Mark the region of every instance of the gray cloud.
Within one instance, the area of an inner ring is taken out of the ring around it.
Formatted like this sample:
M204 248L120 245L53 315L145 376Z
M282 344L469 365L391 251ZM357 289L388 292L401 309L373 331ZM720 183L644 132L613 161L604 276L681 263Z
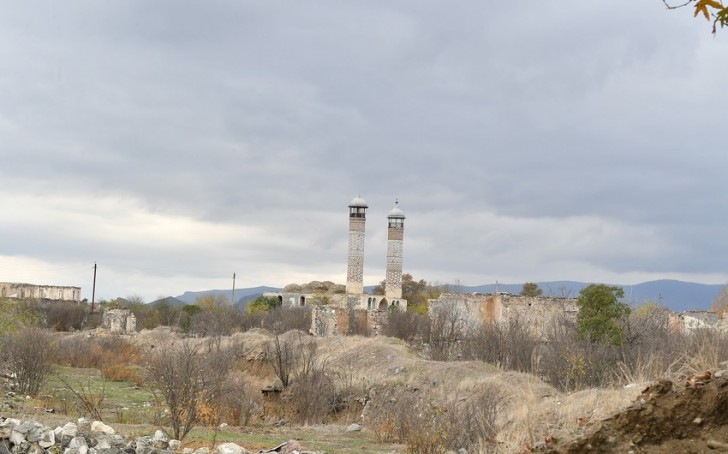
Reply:
M101 293L107 297L139 292L147 297L226 285L233 270L243 277L239 285L282 285L303 279L344 281L346 251L346 204L360 192L371 206L367 230L366 281L376 284L384 273L385 215L398 196L408 215L404 266L417 277L443 282L459 279L472 283L557 279L622 282L667 277L708 282L724 281L726 183L722 173L728 162L721 141L727 95L719 89L727 69L725 39L683 10L667 12L661 2L578 3L566 9L547 4L440 4L433 2L217 2L134 1L112 4L38 2L9 5L0 20L0 205L11 218L0 227L2 280L50 281L89 287L88 268L97 260L110 275Z

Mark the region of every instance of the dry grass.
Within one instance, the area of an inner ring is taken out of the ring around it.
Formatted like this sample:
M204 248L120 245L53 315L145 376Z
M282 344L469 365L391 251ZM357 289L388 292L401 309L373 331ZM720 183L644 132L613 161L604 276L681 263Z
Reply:
M519 452L526 444L533 445L549 436L561 437L578 433L587 423L602 419L629 405L645 386L611 389L587 390L569 394L561 392L533 375L502 370L492 365L479 361L441 362L428 360L397 338L348 336L344 337L313 338L302 332L292 331L282 335L317 343L320 356L326 363L328 372L339 388L348 390L350 396L368 401L371 408L392 391L408 398L397 418L404 419L403 415L412 416L414 407L421 409L420 414L441 419L443 425L449 424L454 432L459 424L450 424L451 418L462 422L468 410L466 402L480 401L496 405L498 410L492 425L482 431L479 449L495 452ZM221 338L221 346L236 348L236 373L246 385L246 395L259 400L260 389L273 383L275 377L265 358L266 345L274 338L267 330L258 329ZM361 421L368 435L374 438L377 431L388 434L379 438L381 442L409 444L411 452L427 452L428 446L415 446L414 437L407 437L404 426L395 427L396 419L375 421L366 410ZM202 345L207 339L183 338L164 329L138 333L129 340L142 357L169 344L181 342ZM246 407L238 402L239 407L231 406L226 412L225 417L233 422L244 421L251 416L243 411ZM709 345L704 347L706 358L695 358L694 368L714 360L715 352ZM645 363L645 374L631 373L630 380L641 380L647 377L647 367L656 368L662 365ZM489 415L475 414L471 412L468 417L476 427L484 422L477 419ZM442 432L432 443L444 442L453 435ZM422 423L415 418L410 418L412 427ZM494 397L487 393L495 388L499 394Z

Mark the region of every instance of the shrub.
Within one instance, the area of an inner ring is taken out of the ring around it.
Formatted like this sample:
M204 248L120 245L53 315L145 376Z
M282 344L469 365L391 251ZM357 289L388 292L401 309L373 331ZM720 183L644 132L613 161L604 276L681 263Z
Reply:
M218 418L221 398L233 391L226 386L228 372L235 354L231 349L223 349L218 342L219 338L210 340L205 346L193 347L187 342L167 347L162 351L154 352L149 358L147 370L147 381L154 390L159 393L166 403L169 411L168 415L174 438L182 440L196 424L205 419L207 423L211 414Z
M38 328L23 328L6 336L2 342L4 355L7 360L9 368L15 376L18 392L32 396L37 395L47 376L52 371L52 360L55 356L56 346L51 335L47 332Z

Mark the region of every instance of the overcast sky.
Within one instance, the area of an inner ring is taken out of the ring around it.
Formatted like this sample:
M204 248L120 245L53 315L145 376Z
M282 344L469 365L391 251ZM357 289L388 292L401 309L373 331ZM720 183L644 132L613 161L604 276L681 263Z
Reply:
M2 1L0 37L0 281L79 286L90 301L94 261L98 264L96 299L136 295L148 301L189 290L228 289L236 272L236 288L329 280L346 283L348 204L358 193L369 203L366 231L365 284L376 284L384 278L387 215L397 197L405 214L404 271L431 282L473 285L558 280L627 284L670 278L712 284L728 281L728 153L725 136L727 118L728 30L712 37L709 24L686 9L668 11L660 0L621 0L574 2L292 1Z

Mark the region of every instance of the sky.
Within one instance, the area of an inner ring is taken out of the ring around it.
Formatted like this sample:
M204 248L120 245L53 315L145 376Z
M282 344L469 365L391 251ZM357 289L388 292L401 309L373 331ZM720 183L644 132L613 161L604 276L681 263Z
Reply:
M97 267L95 299L136 296L148 302L158 297L211 289L238 288L321 281L346 282L348 203L359 194L368 202L364 284L377 284L385 277L387 216L396 199L406 214L403 271L430 282L472 285L569 280L623 285L664 278L714 284L728 282L728 186L725 132L727 117L728 29L712 36L710 24L687 9L667 10L661 0L618 0L558 3L312 0L308 1L40 0L1 3L0 31L0 281L82 287L82 297L91 299L94 263Z

